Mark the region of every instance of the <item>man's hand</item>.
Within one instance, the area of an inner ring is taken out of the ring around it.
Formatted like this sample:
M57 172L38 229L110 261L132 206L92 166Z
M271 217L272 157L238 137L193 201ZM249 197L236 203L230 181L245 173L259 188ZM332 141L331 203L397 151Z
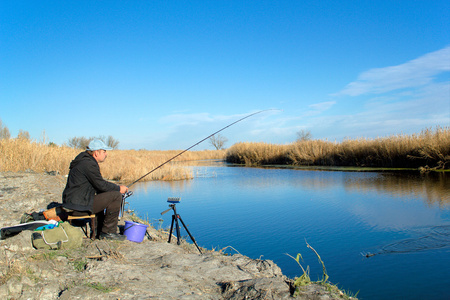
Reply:
M123 185L121 185L120 188L120 193L122 194L126 194L124 193L128 192L128 187Z

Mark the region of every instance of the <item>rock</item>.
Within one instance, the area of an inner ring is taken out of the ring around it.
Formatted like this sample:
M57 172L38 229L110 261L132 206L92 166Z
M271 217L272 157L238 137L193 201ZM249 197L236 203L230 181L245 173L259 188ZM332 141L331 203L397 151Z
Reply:
M7 283L8 290L8 294L12 296L17 296L21 294L23 285L19 280L18 278L11 278Z
M4 284L0 286L0 299L8 299L9 292L8 287L6 284ZM3 278L3 275L2 276Z

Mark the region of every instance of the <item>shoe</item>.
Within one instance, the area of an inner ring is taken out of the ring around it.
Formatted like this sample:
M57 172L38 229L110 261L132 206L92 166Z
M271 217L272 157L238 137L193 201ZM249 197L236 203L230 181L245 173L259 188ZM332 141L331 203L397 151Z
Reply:
M126 238L126 236L115 233L107 233L101 232L99 236L100 239L106 239L111 240L124 241Z

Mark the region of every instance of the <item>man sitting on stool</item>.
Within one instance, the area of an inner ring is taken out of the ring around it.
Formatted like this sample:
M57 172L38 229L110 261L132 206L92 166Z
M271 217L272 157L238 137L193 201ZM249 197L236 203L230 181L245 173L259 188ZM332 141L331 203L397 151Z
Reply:
M117 233L118 220L122 199L122 195L128 191L128 187L114 184L103 179L98 163L103 162L107 156L106 150L113 150L100 140L92 140L86 150L78 155L70 164L70 169L66 186L62 195L63 207L71 210L90 213L95 213L98 223L99 239L124 240L126 237Z

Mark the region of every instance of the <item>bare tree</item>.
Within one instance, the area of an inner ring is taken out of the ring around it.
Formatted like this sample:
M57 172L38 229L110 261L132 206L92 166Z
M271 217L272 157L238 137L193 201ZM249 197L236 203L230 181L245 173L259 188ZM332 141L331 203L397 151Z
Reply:
M2 121L0 118L0 139L9 139L10 137L10 133L8 127L4 127L2 123Z
M24 131L21 129L20 128L17 138L20 139L24 139L29 140L31 139L30 135L28 131Z
M217 150L224 149L224 147L225 143L229 140L227 138L223 136L219 133L219 134L213 136L209 138L209 143Z
M91 140L85 137L74 137L68 140L68 146L74 148L81 149L85 149L88 145Z
M106 139L106 144L110 147L114 149L117 149L119 144L119 141L112 137L113 136L108 136L107 141Z
M296 141L298 142L311 140L312 139L312 135L310 131L302 129L296 133L297 135L297 137Z

